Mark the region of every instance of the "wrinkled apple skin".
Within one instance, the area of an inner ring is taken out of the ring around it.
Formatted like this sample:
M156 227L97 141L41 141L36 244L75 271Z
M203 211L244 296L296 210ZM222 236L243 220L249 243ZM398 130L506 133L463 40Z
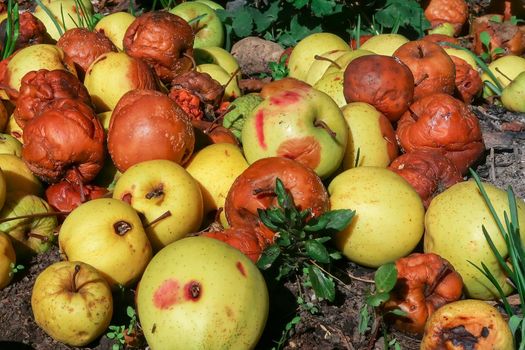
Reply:
M20 258L26 258L32 255L47 251L52 246L54 239L54 231L58 224L56 216L46 216L48 217L25 218L8 221L0 224L0 231L9 234L12 238L14 247L17 254ZM39 197L21 192L10 192L6 198L6 202L0 212L0 219L16 217L26 215L48 213L53 211L48 203ZM36 235L31 237L29 233Z
M113 301L110 287L100 273L90 265L80 262L61 261L47 267L37 278L34 285L31 298L31 305L35 321L44 331L57 341L73 346L82 346L86 345L101 335L109 326L113 311ZM73 290L73 284L72 280L77 264L79 269L75 277L75 284L77 291Z
M203 218L203 202L199 184L183 167L172 161L159 159L141 162L134 165L126 170L117 181L112 197L126 202L145 217L145 224L152 222L168 211L172 214L155 224L146 228L146 233L154 249L159 250L168 244L182 238L189 233L196 232L199 228Z
M11 264L16 263L16 258L15 251L10 240L9 236L2 232L0 232L0 289L1 289L8 285L12 278Z
M362 265L375 268L409 254L417 245L423 234L424 207L419 195L401 176L385 168L375 167L357 167L345 171L335 177L329 184L330 204L331 209L348 209L355 210L356 214L349 226L335 236L336 247L350 260Z
M280 156L293 159L311 168L322 178L326 178L336 170L342 161L348 140L348 127L340 109L329 95L307 86L306 87L284 90L266 99L255 108L246 120L241 133L241 137L245 156L250 164L261 158ZM322 127L318 122L323 122L335 134L334 138L328 130Z
M74 261L81 261L91 265L101 272L112 287L119 285L128 286L137 281L142 274L152 255L152 251L141 221L135 210L125 202L111 198L100 198L83 203L69 214L64 221L59 232L59 248L67 260Z
M506 281L506 276L498 262L483 234L482 225L486 228L495 245L504 259L509 255L504 241L474 181L465 181L454 185L435 197L430 204L425 217L424 252L435 253L449 261L462 276L468 297L479 299L490 299L499 298L499 294L488 279L469 262L481 267L481 262L485 264L502 287L504 292L508 295L513 289ZM506 192L488 183L482 183L500 219L504 223L503 212L509 213L508 201ZM517 198L519 227L525 227L525 202ZM525 239L523 235L521 240L525 245Z
M148 266L139 284L136 301L139 318L147 341L152 350L185 349L189 350L242 349L251 349L255 347L263 331L268 313L268 292L264 278L256 266L241 252L225 243L212 238L202 237L190 237L174 242L157 253Z

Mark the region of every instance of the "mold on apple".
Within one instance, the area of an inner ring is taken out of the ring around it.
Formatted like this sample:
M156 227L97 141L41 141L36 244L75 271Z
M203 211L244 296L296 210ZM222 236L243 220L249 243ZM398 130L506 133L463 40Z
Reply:
M132 229L132 227L131 223L121 220L117 222L113 225L113 226L115 233L121 236L123 236Z
M160 287L154 292L153 297L153 304L159 309L163 310L168 309L173 305L177 303L178 299L179 292L180 286L176 280L172 279L168 279L162 283Z
M193 281L188 282L184 287L184 293L185 299L194 302L198 301L202 295L202 287L201 283L191 280Z

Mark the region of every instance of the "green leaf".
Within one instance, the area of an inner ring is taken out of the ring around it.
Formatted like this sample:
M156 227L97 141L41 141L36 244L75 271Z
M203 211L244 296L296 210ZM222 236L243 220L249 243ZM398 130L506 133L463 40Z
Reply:
M315 240L309 240L305 242L305 246L306 252L310 258L311 258L321 263L329 263L330 261L330 257L328 252L325 246L319 242Z
M333 302L335 298L335 284L332 279L328 278L319 268L313 265L308 265L308 274L310 282L314 291L316 295L319 299L325 299L329 301Z
M106 337L107 336L109 339L113 339L117 336L116 335L115 333L107 333Z
M130 306L128 306L126 310L127 316L131 318L135 317L136 315L136 313L134 308Z
M374 307L378 307L384 303L385 302L389 300L390 296L391 295L387 292L383 292L379 293L370 295L366 298L366 303L371 306Z
M508 322L510 329L512 334L515 335L516 331L523 323L523 318L522 316L514 315L512 316L511 316Z
M252 34L253 24L253 19L251 13L248 9L243 7L236 11L234 18L233 16L232 27L234 32L236 36L240 37L244 37L248 36Z
M336 2L333 0L312 0L311 6L312 12L313 12L315 16L320 17L326 17L324 16L335 14Z
M388 293L395 287L397 280L397 269L395 263L391 262L383 265L378 268L375 274L374 279L377 292L383 292Z
M285 247L289 246L292 242L291 241L290 233L288 231L280 230L282 231L278 231L277 236L276 243L280 246Z
M482 32L481 32L479 36L480 40L485 47L488 48L489 48L489 46L491 38L488 32L484 31Z
M257 210L259 218L264 225L274 232L279 230L280 229L277 225L273 223L268 214L268 210L264 210L259 208Z
M369 328L369 323L371 319L371 317L368 310L368 305L366 304L361 307L359 314L358 330L359 334L364 334Z
M274 1L266 11L262 12L255 9L251 13L255 24L255 28L256 32L260 33L268 29L271 25L277 21L279 12L281 10L280 1Z
M499 47L495 48L492 52L493 55L504 54L505 52L506 51L502 48Z
M296 211L294 204L293 199L289 193L286 189L282 181L278 178L276 178L276 182L275 193L276 193L279 206L284 209L293 209Z
M315 217L310 220L305 227L305 231L310 232L318 232L324 230L330 230L334 231L339 232L343 230L349 225L356 212L348 209L339 209L337 210L332 210L324 213L320 216L315 218Z
M260 269L265 270L271 267L272 265L279 256L281 252L280 248L277 244L272 244L264 250L259 259L257 262L257 265Z
M503 21L501 17L497 15L492 16L489 20L489 21L497 23L502 23L502 21Z
M388 311L388 313L398 316L402 317L406 317L408 314L408 313L398 308L391 310Z

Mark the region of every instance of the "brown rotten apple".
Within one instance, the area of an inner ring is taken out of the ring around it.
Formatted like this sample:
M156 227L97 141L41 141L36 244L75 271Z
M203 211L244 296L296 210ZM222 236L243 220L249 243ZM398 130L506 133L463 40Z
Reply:
M290 193L298 210L312 209L312 216L319 216L329 209L329 201L328 194L320 179L314 171L298 162L287 158L277 157L268 157L254 162L236 179L228 193L225 204L225 215L231 227L247 227L254 230L257 226L260 230L258 234L262 247L273 241L274 233L264 226L261 222L258 215L258 209L264 209L277 205L277 197L275 192L276 178L279 178Z
M475 162L485 149L482 138L479 122L477 118L464 103L447 94L437 93L422 98L413 103L410 108L399 121L396 134L403 149L407 152L411 152L417 149L432 149L442 151L444 155L452 161L461 174L465 174L470 166Z
M104 161L104 131L101 123L91 108L78 100L66 99L61 99L56 101L43 113L25 126L23 136L23 144L22 156L29 168L37 176L48 183L54 183L64 179L76 183L86 183L92 180L102 168Z
M15 45L15 49L20 49L30 45L37 44L50 43L52 40L47 33L45 25L30 12L23 12L19 14L19 34ZM5 38L7 19L5 19L0 25L0 39L3 44L5 42Z
M47 109L55 100L64 98L71 99L75 99L88 105L91 105L91 100L87 90L84 85L80 82L76 76L64 70L52 70L43 69L36 71L32 71L28 73L23 77L16 106L14 113L14 117L18 125L23 129L25 124L39 115Z
M117 49L110 39L100 32L95 32L91 31L86 28L73 28L66 31L60 38L57 43L57 46L61 48L71 59L74 63L79 77L82 81L87 70L96 59L103 54L109 52L117 52Z
M389 167L389 169L399 174L408 181L420 196L425 207L427 209L433 197L458 182L462 181L461 174L450 160L444 156L442 152L437 150L417 149L413 151L402 155L395 159Z
M194 36L192 28L185 20L178 16L167 12L154 11L152 12L147 12L138 17L127 29L123 42L124 49L129 56L142 59L155 69L155 71L163 82L168 83L177 75L188 71L193 67L193 50Z
M62 212L70 212L84 202L94 199L102 197L108 193L108 189L99 186L87 184L85 185L72 183L67 181L62 181L48 187L45 192L45 199L55 209Z
M461 297L463 285L462 278L448 261L435 254L424 254L414 253L406 257L398 259L395 263L398 275L396 285L391 294L390 300L385 303L384 308L390 310L398 308L405 312L406 316L388 315L387 317L391 318L397 328L412 333L422 334L428 318L437 309L446 304L457 300Z
M459 34L468 17L468 6L465 0L431 0L424 12L424 14L431 24L432 28L434 28L443 24L448 23L454 27L454 34Z
M414 78L409 68L399 60L390 56L376 55L366 55L355 59L349 63L344 72L344 95L347 102L365 102L370 104L382 113L392 122L397 121L408 108L412 102L414 91Z
M455 67L455 82L457 94L460 96L462 101L468 104L480 93L483 87L483 83L481 79L480 75L477 70L464 60L456 56L450 55L450 57L454 63Z
M231 227L223 231L209 232L204 232L202 236L213 238L222 241L239 250L255 263L257 262L264 248L264 242L261 248L261 241L258 239L262 236L256 231L260 230L255 226L251 228L246 226L247 227Z
M398 58L409 67L414 77L415 84L414 93L414 100L435 92L443 92L449 94L453 94L455 87L455 69L454 64L449 56L439 45L429 41L419 40L405 43L394 52L394 56Z
M489 36L490 40L488 46L492 60L504 55L513 55L520 56L525 50L525 30L511 21L505 20L503 15L487 14L487 15L478 17L474 19L471 28L471 32L473 39L473 52L479 55L486 51L485 45L481 39L481 33L486 32ZM498 52L497 48L503 49L503 52Z
M151 90L133 90L123 95L112 114L108 135L108 150L115 165L119 171L123 172L132 165L143 161L155 159L165 159L173 161L179 164L184 164L190 157L194 149L195 137L192 125L188 116L181 107L167 96L159 92Z

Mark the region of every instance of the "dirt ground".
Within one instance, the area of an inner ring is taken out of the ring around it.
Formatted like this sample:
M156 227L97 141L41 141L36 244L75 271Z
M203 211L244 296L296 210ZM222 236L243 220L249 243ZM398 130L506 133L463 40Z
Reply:
M287 349L384 349L384 341L379 333L376 338L368 331L364 334L358 333L359 312L372 285L368 281L373 279L373 270L364 268L347 261L340 261L331 272L340 280L337 284L337 297L335 303L322 303L318 314L313 315L305 311L301 312L301 322L293 328L283 348ZM507 112L503 108L479 103L471 108L480 119L487 151L475 169L484 180L503 188L511 185L518 197L525 198L525 115ZM15 280L7 287L0 291L0 350L22 349L51 350L75 349L55 341L44 333L33 321L30 301L32 288L37 275L49 265L59 260L58 248L54 247L48 252L35 257L25 264L25 269L16 275ZM295 281L289 281L285 287L269 286L271 295L271 310L267 328L257 349L270 349L275 345L274 341L279 339L284 326L294 315L296 310L290 308L295 302L294 295L296 285ZM129 290L114 296L116 303L113 324L124 324L125 307L133 300L133 291ZM403 350L419 349L419 339L393 330L388 330L389 335L395 337ZM104 336L83 349L111 349L113 341ZM491 1L476 1L475 10L481 13ZM107 1L114 9L126 5L121 1ZM144 345L138 349L145 349Z

